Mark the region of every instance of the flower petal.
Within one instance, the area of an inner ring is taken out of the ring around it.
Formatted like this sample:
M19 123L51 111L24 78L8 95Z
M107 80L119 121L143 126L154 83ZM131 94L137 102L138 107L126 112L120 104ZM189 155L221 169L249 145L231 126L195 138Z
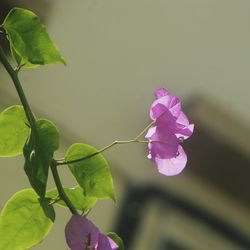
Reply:
M178 117L176 121L177 123L183 125L184 126L188 126L189 125L189 121L187 117L184 112L181 111L179 116Z
M193 134L194 128L194 124L190 124L190 125L181 129L178 129L177 132L175 132L176 137L178 138L183 137L183 139L187 139Z
M157 99L158 99L163 96L169 95L170 94L165 88L161 87L157 89L154 93L154 94L156 98Z
M183 149L179 144L181 141L186 139L192 135L194 128L194 124L190 124L188 119L186 115L181 111L181 103L178 97L171 94L164 88L160 88L155 91L155 95L156 99L151 106L150 111L150 117L154 122L154 126L149 129L146 137L149 141L148 147L149 151L148 158L156 163L159 172L165 175L170 175L168 176L179 174L184 168L186 164L187 160L186 154Z
M162 104L157 102L157 103L154 104L153 102L153 106L152 104L150 111L150 116L152 120L155 120L163 114L165 114L163 113L168 111L168 110L165 105Z
M181 137L183 137L183 139L187 139L188 138L192 135L194 128L194 124L189 124L189 121L186 115L185 115L182 111L176 121L176 128L175 133L178 138Z
M152 126L154 127L150 127L148 130L147 135L146 133L145 138L150 139L156 132L156 126Z
M174 133L176 129L176 119L171 113L169 110L166 110L162 115L157 118L155 124L157 128L161 128L161 130L168 130L170 132Z
M174 157L175 157L178 149L178 145L179 143L177 138L174 133L169 132L168 130L163 127L156 127L156 128L152 134L150 131L151 135L149 138L148 136L149 142L148 146L150 153L149 157L153 160L157 157L167 159Z
M154 120L156 119L163 113L167 110L175 117L177 118L180 114L181 110L181 104L180 100L176 96L170 95L165 95L167 96L163 96L153 102L152 106L151 104L150 115L151 119Z
M187 158L186 154L181 146L179 144L178 153L179 151L179 155L175 157L169 159L159 158L160 157L155 158L155 162L157 166L157 168L159 172L160 173L167 176L173 176L178 174L185 168L187 160Z
M71 250L82 250L86 248L86 245L89 240L91 245L92 246L96 246L98 242L98 238L100 233L97 227L90 221L84 216L78 215L73 215L67 224L65 228L65 231L66 241Z

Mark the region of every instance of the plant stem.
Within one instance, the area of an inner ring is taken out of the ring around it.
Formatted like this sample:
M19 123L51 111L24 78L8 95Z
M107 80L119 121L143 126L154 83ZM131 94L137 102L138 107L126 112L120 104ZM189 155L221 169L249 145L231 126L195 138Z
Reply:
M11 78L13 82L19 97L22 104L28 121L32 131L36 132L36 122L35 117L34 117L30 107L23 90L17 74L19 69L15 71L8 61L6 57L2 48L0 46L0 60ZM77 214L77 211L70 201L65 193L62 185L60 179L56 165L58 164L54 161L52 161L51 165L51 169L54 180L60 197L65 203L68 207L72 214Z
M36 122L35 117L34 117L30 107L23 90L17 74L20 68L19 66L15 71L8 61L6 57L2 48L0 46L0 60L11 78L14 84L19 97L22 104L28 121L32 131L36 133ZM60 197L65 203L68 207L72 214L77 214L77 211L65 193L57 170L57 163L53 159L50 166L55 183Z
M74 214L78 214L77 210L75 208L67 196L64 190L61 182L60 179L57 168L57 162L54 160L53 159L50 166L52 173L53 177L58 191L58 193L60 197L65 203L73 215Z
M99 154L114 146L114 145L123 144L127 144L136 142L139 143L148 143L148 141L146 141L135 139L130 140L116 141L115 141L101 149L94 153L83 157L81 158L76 159L67 161L61 161L63 162L57 161L57 165L65 165L75 163L86 160Z
M134 139L135 140L139 139L151 126L155 124L155 121L153 121L147 125Z
M0 60L11 78L14 84L19 97L24 109L27 119L28 120L31 127L31 128L35 130L35 119L31 110L28 102L25 95L18 77L17 74L17 73L12 67L8 61L4 53L2 48L0 46Z
M139 140L140 137L156 122L154 121L153 121L147 125L134 139L122 141L115 141L101 149L94 153L84 157L72 160L66 161L65 160L59 161L57 159L56 164L59 165L65 165L74 163L86 160L92 157L93 157L98 154L101 153L106 150L114 146L114 145L121 144L126 144L135 142L144 143L148 143L148 141Z

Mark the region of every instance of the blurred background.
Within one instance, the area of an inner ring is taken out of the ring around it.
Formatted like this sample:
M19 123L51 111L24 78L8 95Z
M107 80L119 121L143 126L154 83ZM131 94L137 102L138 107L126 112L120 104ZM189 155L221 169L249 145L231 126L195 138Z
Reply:
M103 232L115 230L124 240L127 250L237 250L250 249L250 148L249 144L250 134L250 73L250 34L249 30L250 18L250 2L246 0L109 0L77 0L73 1L59 0L49 1L19 0L0 0L1 21L13 6L29 8L40 16L52 38L57 44L67 63L67 67L60 65L53 65L30 70L25 69L21 71L20 76L25 91L34 111L38 116L50 119L56 123L61 132L61 147L57 156L62 156L68 146L75 142L88 143L100 148L118 139L130 139L139 133L149 122L149 108L154 98L153 93L157 87L163 86L183 100L184 110L195 125L195 132L192 138L185 143L184 147L188 154L188 164L181 176L167 177L159 175L154 165L146 159L147 151L146 145L117 146L104 153L110 164L119 200L116 205L109 201L100 201L90 214L91 218ZM23 169L23 157L0 159L1 174L0 179L0 208L18 189L30 187ZM34 249L67 249L64 237L64 228L71 215L66 209L58 207L55 225L46 240ZM0 64L0 102L1 110L10 105L19 103L14 87L2 66ZM61 173L65 186L73 186L72 176L66 167L62 167ZM51 180L48 187L53 187Z

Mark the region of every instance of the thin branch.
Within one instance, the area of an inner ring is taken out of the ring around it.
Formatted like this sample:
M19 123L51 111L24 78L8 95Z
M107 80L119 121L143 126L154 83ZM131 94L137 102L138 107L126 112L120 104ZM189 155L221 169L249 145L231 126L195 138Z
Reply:
M57 163L54 161L52 161L50 166L55 183L57 188L60 199L63 200L73 215L74 214L78 214L78 213L76 209L69 199L65 192L60 179L57 168Z
M17 74L8 61L6 57L2 48L0 46L0 60L11 78L13 82L19 97L22 104L27 118L31 127L34 131L36 130L35 121L35 119L32 112L28 102L25 95L18 77Z

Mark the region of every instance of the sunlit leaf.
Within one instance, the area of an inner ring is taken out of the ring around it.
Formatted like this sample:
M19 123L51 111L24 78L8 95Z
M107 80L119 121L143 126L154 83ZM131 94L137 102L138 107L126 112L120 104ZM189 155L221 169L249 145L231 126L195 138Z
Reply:
M59 145L59 134L57 129L53 123L47 120L38 120L36 123L36 130L31 132L30 136L27 142L24 147L25 164L24 168L27 175L29 179L31 185L40 197L44 199L47 183L49 166L51 162L53 155L54 151L58 149Z
M4 110L0 115L0 156L3 157L9 157L18 155L22 153L23 147L27 138L29 134L29 129L27 120L22 106L21 106L15 105L17 106L12 106Z
M5 19L2 25L6 32L10 43L10 47L13 55L16 59L17 63L25 67L31 67L48 64L55 63L65 63L56 46L51 39L48 34L45 28L41 23L39 19L32 11L20 8L13 8L9 13Z
M97 198L101 199L106 198L110 198L115 200L115 196L113 182L109 167L107 162L104 157L100 154L96 154L96 155L90 158L75 163L69 164L69 168L75 177L79 185L83 188L85 196ZM65 157L66 161L74 160L88 156L93 154L97 152L96 148L86 144L78 144L73 144L67 152Z
M55 213L53 207L45 201L41 202L37 194L33 190L29 189L25 189L16 193L6 204L1 213L0 218L0 249L7 250L21 250L28 249L35 245L39 244L46 236L49 232L52 226L55 219Z

